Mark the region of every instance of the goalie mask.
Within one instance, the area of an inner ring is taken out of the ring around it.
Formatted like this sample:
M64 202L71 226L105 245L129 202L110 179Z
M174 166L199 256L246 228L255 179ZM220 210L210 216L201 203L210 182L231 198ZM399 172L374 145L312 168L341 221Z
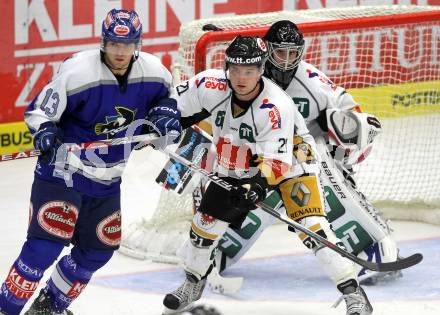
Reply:
M371 151L372 147L372 143L375 138L381 131L381 125L378 119L373 115L365 113L359 113L351 110L327 109L327 121L329 140L331 146L333 146L333 153L336 160L342 161L344 165L350 166L362 162L368 155Z
M283 20L275 23L271 26L263 38L268 46L269 56L265 71L266 75L284 89L286 89L292 80L303 54L304 48L304 43L303 35L299 30L295 23L288 20Z
M107 42L110 42L126 44L135 44L135 57L138 56L141 46L142 25L138 15L135 11L111 9L102 23L102 32L101 51L105 53L106 51Z

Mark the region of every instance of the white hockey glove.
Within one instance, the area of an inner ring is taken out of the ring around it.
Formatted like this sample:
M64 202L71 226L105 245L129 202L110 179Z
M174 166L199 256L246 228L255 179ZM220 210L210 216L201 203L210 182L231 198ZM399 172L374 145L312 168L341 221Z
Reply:
M359 113L351 110L327 109L327 120L329 140L334 158L340 161L345 165L353 165L362 162L368 155L372 148L372 143L375 138L381 131L381 125L378 119L373 115L365 113Z

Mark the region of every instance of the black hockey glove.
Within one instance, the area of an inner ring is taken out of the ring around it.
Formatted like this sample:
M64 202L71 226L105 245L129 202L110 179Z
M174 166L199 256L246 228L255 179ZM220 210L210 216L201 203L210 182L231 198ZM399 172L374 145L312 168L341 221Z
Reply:
M41 151L43 160L49 164L54 164L56 159L57 151L62 144L60 140L61 136L61 132L53 122L49 121L41 124L39 129L33 136L33 142L35 149Z
M258 174L251 178L240 179L238 182L237 189L231 193L231 203L233 207L242 210L253 210L257 208L256 203L263 201L266 197L269 186L266 179L258 171Z

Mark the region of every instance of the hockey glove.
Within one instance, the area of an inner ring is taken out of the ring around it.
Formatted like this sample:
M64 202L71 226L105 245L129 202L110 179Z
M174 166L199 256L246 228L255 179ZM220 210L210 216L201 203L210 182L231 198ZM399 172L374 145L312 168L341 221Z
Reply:
M156 141L154 141L152 145L157 149L162 148L168 145L174 143L178 143L182 129L180 121L180 112L177 107L177 104L175 100L170 98L166 98L161 100L158 104L149 111L147 119L150 122L149 127L149 132L159 134L157 135L161 137Z
M256 203L262 202L266 197L268 189L268 184L266 179L259 172L256 176L239 180L237 189L231 194L231 203L233 207L242 210L253 210L257 208Z
M54 164L56 159L57 149L61 146L60 135L60 131L57 127L53 122L49 121L44 123L40 125L40 127L33 137L33 142L35 149L39 150L42 154L43 160L50 164Z

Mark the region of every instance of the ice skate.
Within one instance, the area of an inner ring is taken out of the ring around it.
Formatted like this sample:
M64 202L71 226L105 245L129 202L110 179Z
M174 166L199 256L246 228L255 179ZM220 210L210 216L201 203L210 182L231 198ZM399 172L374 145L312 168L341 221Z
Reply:
M53 309L52 304L52 299L50 295L43 289L44 290L41 290L39 295L35 300L28 311L25 312L24 315L73 315L73 313L69 310L65 310L61 312L58 312Z
M346 315L369 315L373 313L373 308L368 299L363 289L359 286L352 292L343 294L343 295L332 307L337 307L343 298L346 303L347 310Z
M199 300L201 296L206 283L206 278L199 281L191 274L188 272L185 281L178 289L166 295L163 301L165 308L162 315L176 314L180 313L184 311L189 310L194 306L193 303L198 300Z

